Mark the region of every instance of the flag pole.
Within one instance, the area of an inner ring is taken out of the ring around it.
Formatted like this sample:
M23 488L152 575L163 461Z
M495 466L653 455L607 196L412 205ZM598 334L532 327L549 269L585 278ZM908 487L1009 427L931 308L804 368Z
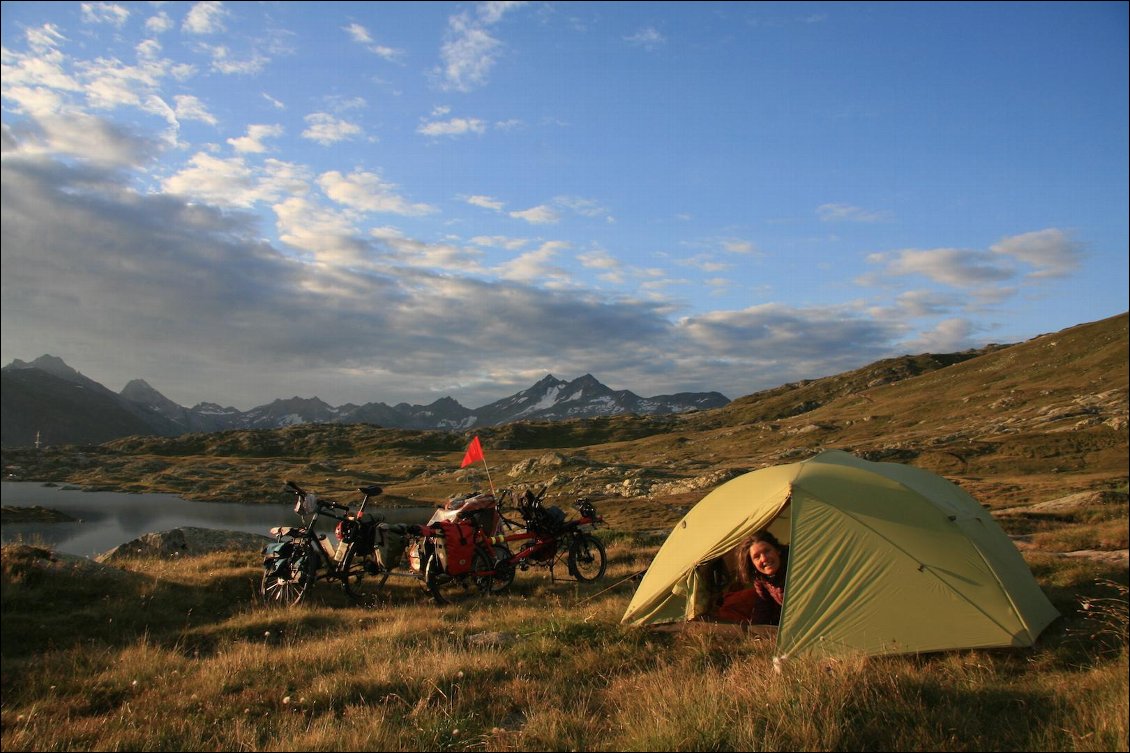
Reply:
M482 458L485 470L488 478L488 483L490 486L492 495L495 495L495 489L489 472L489 468L487 465L484 454L484 457Z

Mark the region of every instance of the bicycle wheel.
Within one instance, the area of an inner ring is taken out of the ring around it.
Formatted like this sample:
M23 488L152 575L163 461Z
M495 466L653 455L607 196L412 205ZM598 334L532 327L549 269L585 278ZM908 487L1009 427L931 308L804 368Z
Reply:
M389 572L380 570L371 555L358 555L352 547L346 554L342 566L342 584L347 595L356 601L367 603L373 602L382 591L389 576Z
M569 571L577 580L587 582L596 580L602 577L606 569L607 559L605 549L601 541L593 535L586 533L581 533L574 536L570 542L567 561Z
M305 548L300 548L284 562L279 562L265 567L260 590L264 603L270 606L292 606L300 603L316 578L317 561L315 557L307 554Z
M492 592L493 578L493 560L490 551L478 545L472 557L470 573L453 577L445 572L438 556L433 553L429 556L424 568L424 579L426 588L438 604L454 604L474 601ZM480 572L486 572L486 575L475 575Z
M501 593L510 587L515 577L515 567L508 562L511 554L509 550L504 544L495 544L492 550L494 561L494 574L491 585L491 593Z

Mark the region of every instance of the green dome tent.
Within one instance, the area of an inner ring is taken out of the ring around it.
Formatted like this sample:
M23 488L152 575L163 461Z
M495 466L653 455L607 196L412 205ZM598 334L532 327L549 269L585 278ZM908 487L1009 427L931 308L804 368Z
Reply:
M677 524L652 562L621 622L639 626L696 619L710 610L710 564L728 555L751 533L768 527L790 550L776 651L778 658L807 654L833 656L911 653L953 649L1032 645L1041 631L1059 615L1039 587L1015 546L983 507L961 488L933 473L907 465L866 461L840 451L828 451L802 462L753 471L726 482L706 496Z

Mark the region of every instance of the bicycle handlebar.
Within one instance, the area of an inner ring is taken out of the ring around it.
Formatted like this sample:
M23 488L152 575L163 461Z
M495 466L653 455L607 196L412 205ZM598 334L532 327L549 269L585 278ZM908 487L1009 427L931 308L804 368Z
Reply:
M316 499L316 505L320 508L336 509L348 512L349 506L322 499ZM285 484L294 493L304 498L310 493L291 480L286 480Z

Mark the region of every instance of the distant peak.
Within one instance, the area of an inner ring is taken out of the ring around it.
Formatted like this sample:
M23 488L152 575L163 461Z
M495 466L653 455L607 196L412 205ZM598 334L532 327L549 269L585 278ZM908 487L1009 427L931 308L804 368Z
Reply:
M29 363L16 359L6 368L17 370L22 369L37 369L61 378L73 381L83 377L80 373L69 366L60 358L46 354Z
M30 365L32 368L51 369L64 369L73 370L61 358L46 354L34 360Z

